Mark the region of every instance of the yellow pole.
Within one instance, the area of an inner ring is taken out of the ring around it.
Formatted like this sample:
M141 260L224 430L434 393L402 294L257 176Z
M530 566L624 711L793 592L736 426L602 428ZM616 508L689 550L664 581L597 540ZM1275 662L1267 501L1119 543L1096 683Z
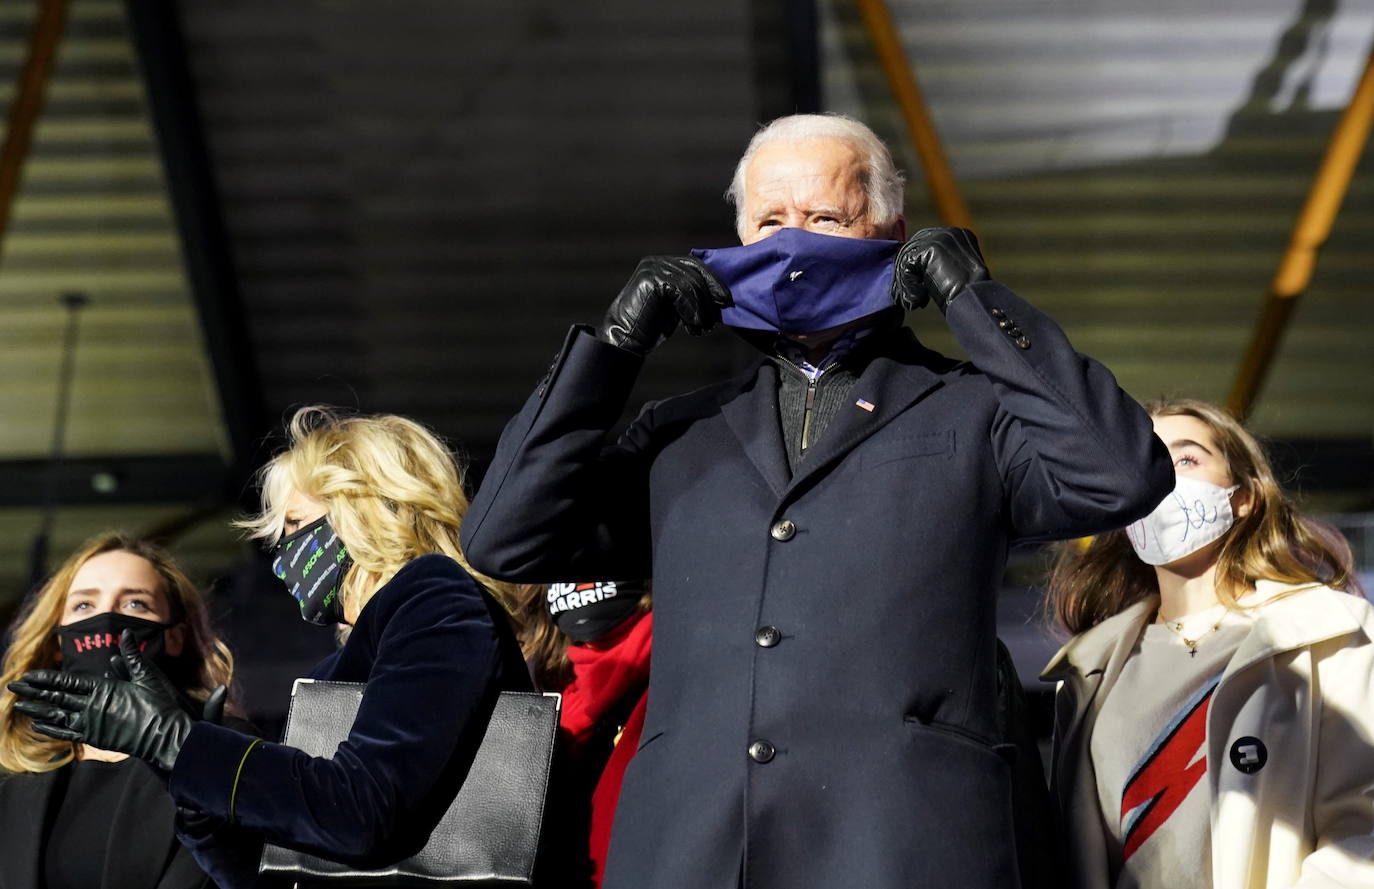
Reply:
M42 105L45 87L65 22L66 0L42 0L29 40L28 53L9 111L8 122L3 145L0 149L0 243L7 228L23 167L30 145L33 130Z
M884 0L855 0L861 13L880 64L902 113L913 145L920 161L938 215L944 224L973 229L972 221L926 107L911 65L907 62L891 16Z
M1374 46L1352 97L1337 124L1270 288L1270 293L1250 346L1243 360L1228 401L1228 407L1232 414L1243 419L1249 414L1272 361L1294 305L1309 284L1315 267L1318 251L1327 239L1365 145L1374 117Z

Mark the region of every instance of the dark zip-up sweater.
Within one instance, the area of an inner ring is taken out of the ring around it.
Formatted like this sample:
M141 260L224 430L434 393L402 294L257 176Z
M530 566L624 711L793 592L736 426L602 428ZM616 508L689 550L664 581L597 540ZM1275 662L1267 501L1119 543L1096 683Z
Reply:
M818 440L831 419L838 413L858 377L858 371L850 366L850 361L843 360L831 365L811 380L802 370L785 358L774 357L779 368L777 393L781 428L789 469L795 472L799 463Z
M813 448L830 422L848 402L851 390L876 351L875 346L901 328L895 319L883 319L871 332L863 336L850 350L811 377L788 357L777 354L769 356L779 367L777 396L780 426L789 468L794 473L807 452Z

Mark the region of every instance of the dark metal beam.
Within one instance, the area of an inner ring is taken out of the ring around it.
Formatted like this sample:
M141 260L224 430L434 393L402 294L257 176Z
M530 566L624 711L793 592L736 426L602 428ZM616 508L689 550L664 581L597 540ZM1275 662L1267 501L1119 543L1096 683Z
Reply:
M150 112L158 139L187 272L219 394L221 412L233 453L230 499L249 507L251 474L264 459L264 444L269 426L222 213L175 5L162 0L125 0L128 20L145 84Z
M1374 443L1369 440L1280 439L1268 441L1266 447L1279 482L1287 489L1308 493L1347 493L1354 496L1362 496L1374 507Z
M817 0L751 0L751 17L754 75L760 122L795 113L815 113L822 110Z
M118 504L192 504L210 502L232 502L237 493L230 467L215 455L178 454L174 455L128 455L94 458L67 458L54 467L48 460L18 460L0 461L0 508L42 508L46 502L48 479L52 474L56 501L63 507Z

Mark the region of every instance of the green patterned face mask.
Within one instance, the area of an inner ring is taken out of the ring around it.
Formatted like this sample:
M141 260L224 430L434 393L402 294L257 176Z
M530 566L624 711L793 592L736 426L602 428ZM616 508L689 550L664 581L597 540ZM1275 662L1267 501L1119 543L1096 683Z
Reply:
M321 625L344 622L344 615L339 593L342 582L351 563L346 547L329 523L326 515L318 520L281 539L275 549L273 572L285 585L300 606L302 617L309 622Z

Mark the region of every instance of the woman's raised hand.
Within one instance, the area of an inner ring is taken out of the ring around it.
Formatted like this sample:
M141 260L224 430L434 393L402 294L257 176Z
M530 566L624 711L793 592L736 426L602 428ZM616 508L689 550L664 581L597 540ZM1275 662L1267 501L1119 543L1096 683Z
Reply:
M35 731L63 740L84 743L100 749L127 753L169 774L184 741L196 721L184 708L179 694L159 669L144 660L128 630L119 637L120 656L130 679L103 678L52 670L32 670L7 686L19 699L14 710L32 718Z

